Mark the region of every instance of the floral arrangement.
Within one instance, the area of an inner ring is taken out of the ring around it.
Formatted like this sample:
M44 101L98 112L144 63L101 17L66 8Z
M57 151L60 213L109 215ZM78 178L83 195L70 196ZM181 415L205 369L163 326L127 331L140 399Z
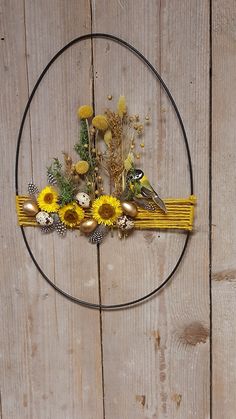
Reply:
M128 236L130 232L136 228L156 228L155 222L149 220L159 220L160 226L165 226L171 214L171 202L164 202L158 195L151 185L144 173L137 166L145 145L143 139L144 126L148 126L150 119L147 115L142 123L138 115L129 115L125 97L120 95L116 111L107 108L103 114L94 116L93 108L87 104L79 107L77 113L79 121L79 137L74 147L77 158L74 162L71 156L64 152L63 163L56 157L47 169L47 178L48 184L40 192L33 182L28 183L28 195L19 203L18 216L23 220L21 224L30 225L39 225L43 233L48 233L55 231L63 237L68 229L79 228L82 234L89 236L90 243L99 244L112 228L116 228L120 238ZM33 222L26 222L24 217L30 218ZM139 142L140 152L136 152Z

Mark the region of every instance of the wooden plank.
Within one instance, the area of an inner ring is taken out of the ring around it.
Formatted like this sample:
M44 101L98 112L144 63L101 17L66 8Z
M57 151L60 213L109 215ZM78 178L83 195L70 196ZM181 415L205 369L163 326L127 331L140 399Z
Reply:
M212 382L213 398L213 419L225 418L230 419L235 417L236 403L235 397L236 379L236 364L235 355L236 341L235 306L236 290L235 286L236 276L235 264L236 242L236 223L235 206L236 198L235 167L236 163L235 130L236 123L235 98L236 81L235 74L236 56L235 33L236 5L234 1L227 0L223 2L218 0L212 3L212 99L213 103L212 116L212 306L213 334L212 338L213 346L213 378Z
M1 211L0 217L1 227L1 243L0 262L1 282L0 305L0 354L0 374L1 378L0 383L0 415L1 419L8 418L17 418L24 417L28 419L32 417L30 403L30 377L28 373L30 356L27 345L27 321L28 323L26 276L30 275L30 269L28 257L23 247L15 216L14 197L15 193L14 189L13 170L16 142L16 135L22 113L27 97L27 85L26 70L24 14L23 1L1 2L0 9L0 64L1 75L0 80L1 95L0 106L1 141L2 161L0 169ZM26 124L26 136L29 128Z
M207 417L209 413L209 345L208 235L208 184L209 86L208 82L209 58L209 16L208 3L203 1L175 1L171 2L149 1L148 5L142 1L94 1L92 2L93 14L93 31L113 33L128 41L141 51L159 70L173 93L185 122L192 152L195 175L195 189L199 202L197 209L196 233L193 237L185 259L173 281L160 295L145 304L134 309L110 313L105 311L102 316L105 402L105 413L107 418L178 418ZM133 114L151 115L151 125L145 129L145 153L140 163L154 184L160 183L159 191L162 197L184 196L189 191L188 168L180 130L169 102L153 77L134 55L109 41L95 40L94 46L95 98L96 110L99 114L107 106L115 106L120 94L126 94L129 109ZM138 232L124 242L118 242L116 238L107 238L100 249L102 303L116 303L130 300L150 291L167 275L180 253L185 237L177 234ZM107 95L113 95L113 101L107 101Z
M56 352L55 362L48 354L48 348L44 352L48 360L47 367L40 375L42 389L47 383L48 393L54 385L54 397L52 403L49 396L46 402L38 398L34 405L44 416L46 405L52 416L78 417L78 411L82 417L102 417L102 394L99 313L74 306L53 293L54 301L47 314L56 338L49 341L52 346L51 353ZM79 101L91 102L91 82L90 78L91 46L89 41L67 51L57 62L47 76L32 105L31 112L31 120L32 144L34 160L34 179L40 181L40 187L45 185L45 155L49 157L60 156L62 150L72 153L74 144L77 140L78 130L76 111ZM35 48L37 44L36 58L28 60L29 70L29 81L31 88L35 80L35 75L39 73L53 53L70 40L79 35L78 28L90 28L89 4L84 1L79 3L74 0L68 4L63 1L47 2L42 1L36 3L28 2L26 9L26 24L28 39L27 47L29 56L34 58ZM70 293L86 300L98 301L97 263L96 250L89 245L86 240L79 240L79 233L68 233L66 240L59 240L55 235L51 238L54 257L46 252L42 252L42 262L50 276L54 275L56 283ZM46 236L34 243L38 255L41 249L51 245ZM37 379L32 382L32 386L38 393L38 384ZM58 382L56 377L59 364L61 373ZM93 261L89 270L87 264L89 260ZM42 352L46 342L41 340ZM37 314L38 321L44 312ZM67 392L62 391L66 384ZM84 349L91 348L91 352ZM47 343L47 334L44 339ZM40 37L41 32L44 36Z
M101 418L103 414L101 368L100 322L99 313L82 308L65 300L48 287L28 258L15 222L12 237L4 224L4 236L8 242L5 253L10 251L10 236L16 241L10 253L17 266L7 265L6 277L13 278L13 283L5 280L5 293L7 300L3 300L3 307L6 314L5 318L3 342L5 347L3 371L2 418L77 418L78 414L84 418ZM26 71L24 58L27 53L27 63L29 90L31 90L38 76L51 57L66 43L80 34L90 30L90 10L88 2L55 0L48 2L43 0L35 2L25 1L25 11L22 2L13 2L4 5L4 20L9 38L3 51L4 62L12 60L12 74L8 76L9 62L6 63L5 77L1 84L5 95L7 106L7 117L3 124L6 146L6 156L11 156L14 150L16 133L27 96ZM62 150L72 152L78 131L76 116L76 108L80 100L91 101L91 81L90 76L91 54L91 46L89 42L65 53L47 75L32 104L30 115L30 130L24 132L23 160L21 155L20 192L26 192L27 182L33 177L40 188L46 184L46 167L53 156L60 156ZM55 237L43 236L33 228L26 231L32 248L45 272L64 289L79 297L93 301L98 301L97 257L95 249L79 238L77 233L69 234L65 241ZM9 158L6 158L6 169L10 176ZM86 264L88 260L93 260L88 272ZM14 89L20 92L20 97L15 99ZM13 290L15 290L11 309L10 298ZM2 189L7 193L5 182ZM10 213L4 217L14 218ZM5 212L10 210L7 205ZM6 106L3 102L2 109Z

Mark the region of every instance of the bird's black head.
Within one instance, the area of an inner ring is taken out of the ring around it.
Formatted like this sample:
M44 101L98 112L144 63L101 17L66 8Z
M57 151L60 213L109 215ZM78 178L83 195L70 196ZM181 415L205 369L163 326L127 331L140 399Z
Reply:
M134 181L137 181L141 179L144 175L143 171L140 169L136 169L134 170L130 170L127 174L127 180L132 181L130 182Z

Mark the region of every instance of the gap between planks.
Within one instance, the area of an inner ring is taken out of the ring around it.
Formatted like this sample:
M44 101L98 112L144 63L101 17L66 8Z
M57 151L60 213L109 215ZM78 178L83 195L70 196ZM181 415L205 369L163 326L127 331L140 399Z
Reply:
M212 358L213 360L212 349L212 0L209 0L209 324L209 356L210 380L209 387L210 385L209 394L210 399L209 401L210 419L212 419L213 409L213 399L212 377L213 365Z
M28 56L27 36L26 23L26 7L25 0L23 2L24 23L24 27L25 47L25 64L26 70L27 90L27 101L30 95L29 76ZM30 147L30 158L31 168L32 178L33 176L33 155L32 136L31 116L31 111L30 106L28 112L29 127Z
M103 340L103 323L102 310L101 307L99 311L100 333L100 340L101 362L101 370L102 378L101 376L102 384L102 397L103 415L103 419L107 418L106 417L105 412L105 394L104 371L104 363ZM92 91L92 105L95 113L95 94L94 71L94 42L92 37L91 40L91 71L92 87L91 85ZM97 264L98 282L99 304L102 304L102 298L101 281L100 258L100 247L101 246L97 245ZM90 28L92 34L93 32L93 11L92 0L89 0L90 8ZM96 138L94 140L94 146L97 144L95 144Z
M100 308L100 314L99 318L100 326L100 342L101 360L101 364L102 378L101 376L102 384L102 391L103 419L105 419L105 401L104 378L104 372L103 349L103 330L102 315L102 311ZM23 0L24 18L25 40L25 46L26 68L27 90L28 98L30 93L29 79L28 56L27 36L26 23L26 7L25 0ZM94 80L94 52L93 39L91 39L91 77L92 85L91 83L92 102L93 108L95 112L95 103ZM101 297L101 289L100 266L100 250L98 244L97 249L97 261L98 283L98 290L99 304L103 303L102 302ZM32 176L33 178L33 160L32 141L31 118L31 113L29 107L29 122L30 144L31 164L31 168ZM89 0L90 8L90 28L91 34L93 31L93 13L92 0ZM0 392L0 419L3 419L2 412L2 405L1 390ZM53 254L55 254L54 243L53 244ZM55 258L54 260L54 275L55 273Z
M0 419L3 419L2 408L2 394L0 389Z

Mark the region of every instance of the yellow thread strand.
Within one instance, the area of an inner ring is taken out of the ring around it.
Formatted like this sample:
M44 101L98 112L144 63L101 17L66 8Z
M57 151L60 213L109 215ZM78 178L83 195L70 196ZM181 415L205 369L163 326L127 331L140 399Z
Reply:
M137 229L176 229L192 231L194 219L194 206L196 203L196 196L192 195L188 199L180 198L170 198L164 200L167 210L167 214L165 214L158 208L154 211L149 211L139 208L138 210L138 214L134 221L135 227ZM35 217L29 217L23 210L23 203L30 198L24 195L22 196L16 196L16 208L18 219L18 224L22 226L38 226ZM85 219L93 217L91 209L85 209Z

